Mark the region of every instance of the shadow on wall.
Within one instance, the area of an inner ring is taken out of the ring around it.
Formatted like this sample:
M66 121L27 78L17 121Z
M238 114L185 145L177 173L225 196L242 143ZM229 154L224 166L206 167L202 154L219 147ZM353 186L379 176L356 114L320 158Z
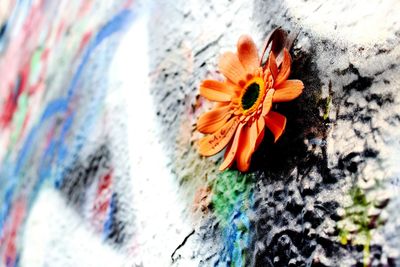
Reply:
M279 140L274 145L272 132L267 131L264 140L259 149L253 156L252 167L253 171L262 170L266 177L283 176L278 179L284 179L296 166L300 172L307 173L312 166L317 166L320 172L327 173L326 150L326 139L328 128L328 121L319 115L321 110L326 112L327 104L327 99L321 99L321 82L318 77L318 71L315 64L312 59L313 51L308 51L294 50L292 60L291 79L299 79L303 81L305 87L301 96L292 102L275 104L276 110L287 117L287 123L285 132ZM321 150L321 155L317 155L309 151L310 146L314 149L318 146ZM325 178L331 181L328 172Z
M327 144L328 135L332 125L338 122L351 121L355 125L362 125L363 129L356 138L364 139L371 136L371 118L363 113L368 109L355 105L349 108L347 113L337 114L335 121L330 121L329 113L331 105L335 105L337 113L340 107L348 105L346 100L359 96L357 92L362 91L366 102L375 101L371 87L374 82L374 76L364 76L350 63L348 68L320 73L316 63L319 57L333 56L326 51L334 51L344 57L351 52L330 40L322 40L305 29L300 31L291 53L293 57L292 70L290 78L302 80L305 87L302 95L294 101L273 106L276 110L287 117L286 131L275 145L272 134L266 131L265 138L258 151L253 155L251 169L257 180L254 192L254 207L255 215L252 224L252 256L247 260L250 265L263 266L336 266L348 259L357 266L365 266L377 256L377 262L384 261L381 244L371 247L371 257L365 257L365 245L344 245L339 242L337 223L341 218L338 207L345 196L337 193L344 193L343 188L352 185L347 183L356 183L362 175L361 166L370 159L377 159L380 152L364 144L361 152L346 151L342 148L338 148L336 154L330 155L328 164ZM288 8L283 4L255 1L254 17L260 31L268 33L268 29L280 26L289 31L297 31L298 26L288 14ZM340 145L352 144L353 140L342 140L338 136L329 139ZM322 98L322 87L328 87L329 94L327 98ZM327 76L331 79L328 84L323 84L320 79ZM392 100L376 96L380 100L388 103ZM309 41L309 46L301 46L304 40ZM332 84L337 87L333 91ZM335 57L330 60L335 63Z
M292 69L290 78L302 80L305 87L302 95L293 102L276 104L276 110L287 117L287 123L285 132L277 143L273 144L273 135L268 131L259 149L253 156L251 171L255 173L258 181L254 191L254 209L257 214L253 223L253 257L249 257L249 262L256 266L300 266L307 264L315 263L313 256L318 244L325 248L325 256L333 256L334 242L323 234L321 229L324 224L329 224L333 229L338 202L322 198L317 201L318 196L329 189L329 185L337 181L331 173L328 167L326 147L326 139L329 128L329 120L321 116L321 112L327 112L329 99L321 99L321 83L316 65L313 60L314 50L306 51L299 49L292 49L293 58ZM264 244L262 250L259 243Z

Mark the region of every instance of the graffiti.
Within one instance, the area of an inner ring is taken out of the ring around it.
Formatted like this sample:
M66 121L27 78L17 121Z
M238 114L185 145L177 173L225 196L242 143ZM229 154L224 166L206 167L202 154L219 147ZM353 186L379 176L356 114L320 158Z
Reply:
M12 2L2 24L0 38L2 53L0 65L2 79L0 86L1 97L0 122L2 129L0 136L2 147L0 154L1 211L0 216L2 266L18 266L18 259L21 249L22 230L29 210L43 187L52 187L64 193L69 201L84 216L89 213L85 210L85 206L92 206L91 210L93 227L103 233L106 239L112 239L116 242L122 242L116 214L118 207L117 194L113 192L113 182L112 161L106 146L100 146L99 152L80 163L77 156L87 147L88 139L92 134L94 121L104 119L104 114L94 111L103 105L105 86L93 92L90 99L81 94L93 86L96 77L89 78L97 64L101 63L102 72L106 71L108 66L103 62L115 51L111 44L102 48L103 43L118 38L118 32L123 31L133 18L128 1L117 1L112 6L85 0L84 6L77 1L64 1L57 3L51 3L47 1ZM97 191L93 200L84 196L91 186L97 186ZM95 19L91 14L94 9L99 11ZM103 53L100 59L96 59L95 53Z
M196 1L68 0L56 1L44 0L12 1L0 1L0 266L94 266L397 266L400 257L399 184L400 117L397 84L399 58L396 4L389 8L387 3L362 5L318 0L314 3L282 1L241 0L205 2L199 5ZM256 44L262 44L267 33L278 26L296 35L290 53L292 57L290 79L300 79L304 84L303 93L296 100L286 103L274 103L273 108L287 117L284 135L275 142L272 134L267 130L245 173L233 166L222 172L218 170L223 160L223 152L206 158L197 153L198 142L204 135L196 131L198 117L214 107L199 94L199 85L203 79L220 80L217 55L236 49L235 40L244 33L250 33ZM364 30L370 18L380 36L371 46L366 40L376 40ZM354 13L351 22L345 14L350 10ZM377 12L365 12L364 6L372 7ZM362 40L358 41L352 32L358 32ZM328 25L319 26L321 16Z
M217 177L213 185L213 193L211 205L215 214L221 222L221 226L224 230L223 231L226 245L222 254L221 261L227 263L232 266L243 266L246 262L246 249L249 245L250 239L250 220L246 214L246 210L250 209L252 205L252 182L253 180L251 175L244 175L237 171L226 171Z
M365 267L371 265L371 247L372 234L375 229L384 225L386 219L381 216L383 210L388 204L389 198L382 194L376 199L367 198L366 191L356 186L351 188L349 193L351 197L351 204L344 209L343 219L338 222L339 235L340 241L342 245L351 245L355 246L359 245L363 246L363 253L362 262Z

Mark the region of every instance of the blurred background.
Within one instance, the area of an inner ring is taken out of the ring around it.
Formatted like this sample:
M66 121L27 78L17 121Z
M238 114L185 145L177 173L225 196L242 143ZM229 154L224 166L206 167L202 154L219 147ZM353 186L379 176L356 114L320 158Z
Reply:
M400 167L400 69L400 2L396 0L349 1L297 0L150 1L122 0L0 0L0 266L86 266L400 266ZM235 51L238 38L243 34L252 35L260 51L265 38L275 26L297 35L291 50L292 60L291 78L302 80L305 86L303 94L293 102L280 104L274 107L288 118L285 133L275 145L271 134L267 134L259 149L253 156L249 172L242 173L233 168L223 172L217 171L224 153L206 159L198 154L196 142L202 135L196 131L196 122L200 114L210 109L211 103L199 96L198 86L203 79L221 77L217 69L217 59L224 51Z

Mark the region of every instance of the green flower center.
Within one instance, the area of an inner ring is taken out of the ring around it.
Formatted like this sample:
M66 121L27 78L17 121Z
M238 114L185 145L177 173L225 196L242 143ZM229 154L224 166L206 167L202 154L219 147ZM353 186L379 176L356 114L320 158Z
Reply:
M255 83L252 83L247 87L245 92L242 97L241 102L243 110L247 110L251 108L256 102L259 96L260 92L260 87L258 83L254 82Z

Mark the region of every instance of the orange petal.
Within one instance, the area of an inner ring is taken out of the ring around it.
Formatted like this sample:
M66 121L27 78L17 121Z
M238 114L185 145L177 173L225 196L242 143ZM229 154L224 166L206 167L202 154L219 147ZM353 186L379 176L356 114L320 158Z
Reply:
M287 49L285 47L284 51L284 55L282 64L279 71L278 75L275 80L274 85L274 87L276 87L287 79L290 73L291 60L290 55Z
M219 152L226 146L233 136L237 128L239 121L238 117L233 117L222 127L216 132L203 138L199 140L199 154L206 156L210 156L215 154Z
M234 97L238 97L239 96L242 89L240 88L242 87L240 87L229 80L227 79L225 83L226 84L228 89L229 89L230 94Z
M226 151L224 156L224 160L219 169L221 171L225 170L227 168L231 167L235 158L239 142L239 140L242 130L244 124L239 124L238 128L237 129L233 140L229 146L228 144L228 147Z
M253 153L255 148L258 135L257 130L257 123L253 123L251 124L247 124L244 128L240 137L238 152L236 156L237 162L237 166L240 171L244 172L248 170L250 166L251 157Z
M201 95L212 101L216 101L225 102L230 101L232 97L230 88L225 84L225 83L214 80L204 80L201 85L200 88L200 95Z
M227 122L231 115L232 114L230 106L222 106L224 107L215 108L215 109L205 113L200 116L197 123L197 130L203 133L213 133L217 131L219 129Z
M273 102L285 102L290 101L296 98L301 94L304 87L302 81L298 80L286 80L277 87L274 95L273 96Z
M215 108L225 107L230 105L230 102L215 102L214 107Z
M276 59L273 53L270 53L269 59L268 61L268 65L274 79L275 80L277 78L278 74L278 67L276 61Z
M257 49L256 45L251 37L247 35L242 35L239 39L237 44L237 48L238 56L239 60L243 66L245 68L246 72L251 74L253 73L255 69L259 67L259 58Z
M285 128L286 122L286 117L276 112L272 111L270 111L265 118L265 123L266 125L271 131L274 135L275 139L274 142L276 142L282 134Z
M245 81L246 75L246 73L236 54L235 54L231 52L225 52L221 57L219 61L219 68L223 75L236 84L239 84L240 81Z
M263 104L262 116L266 116L271 109L272 105L272 102L275 90L273 89L269 89L264 99Z
M255 147L255 150L257 150L257 149L261 143L264 137L265 131L265 120L263 116L260 116L257 121L257 127L258 135Z

